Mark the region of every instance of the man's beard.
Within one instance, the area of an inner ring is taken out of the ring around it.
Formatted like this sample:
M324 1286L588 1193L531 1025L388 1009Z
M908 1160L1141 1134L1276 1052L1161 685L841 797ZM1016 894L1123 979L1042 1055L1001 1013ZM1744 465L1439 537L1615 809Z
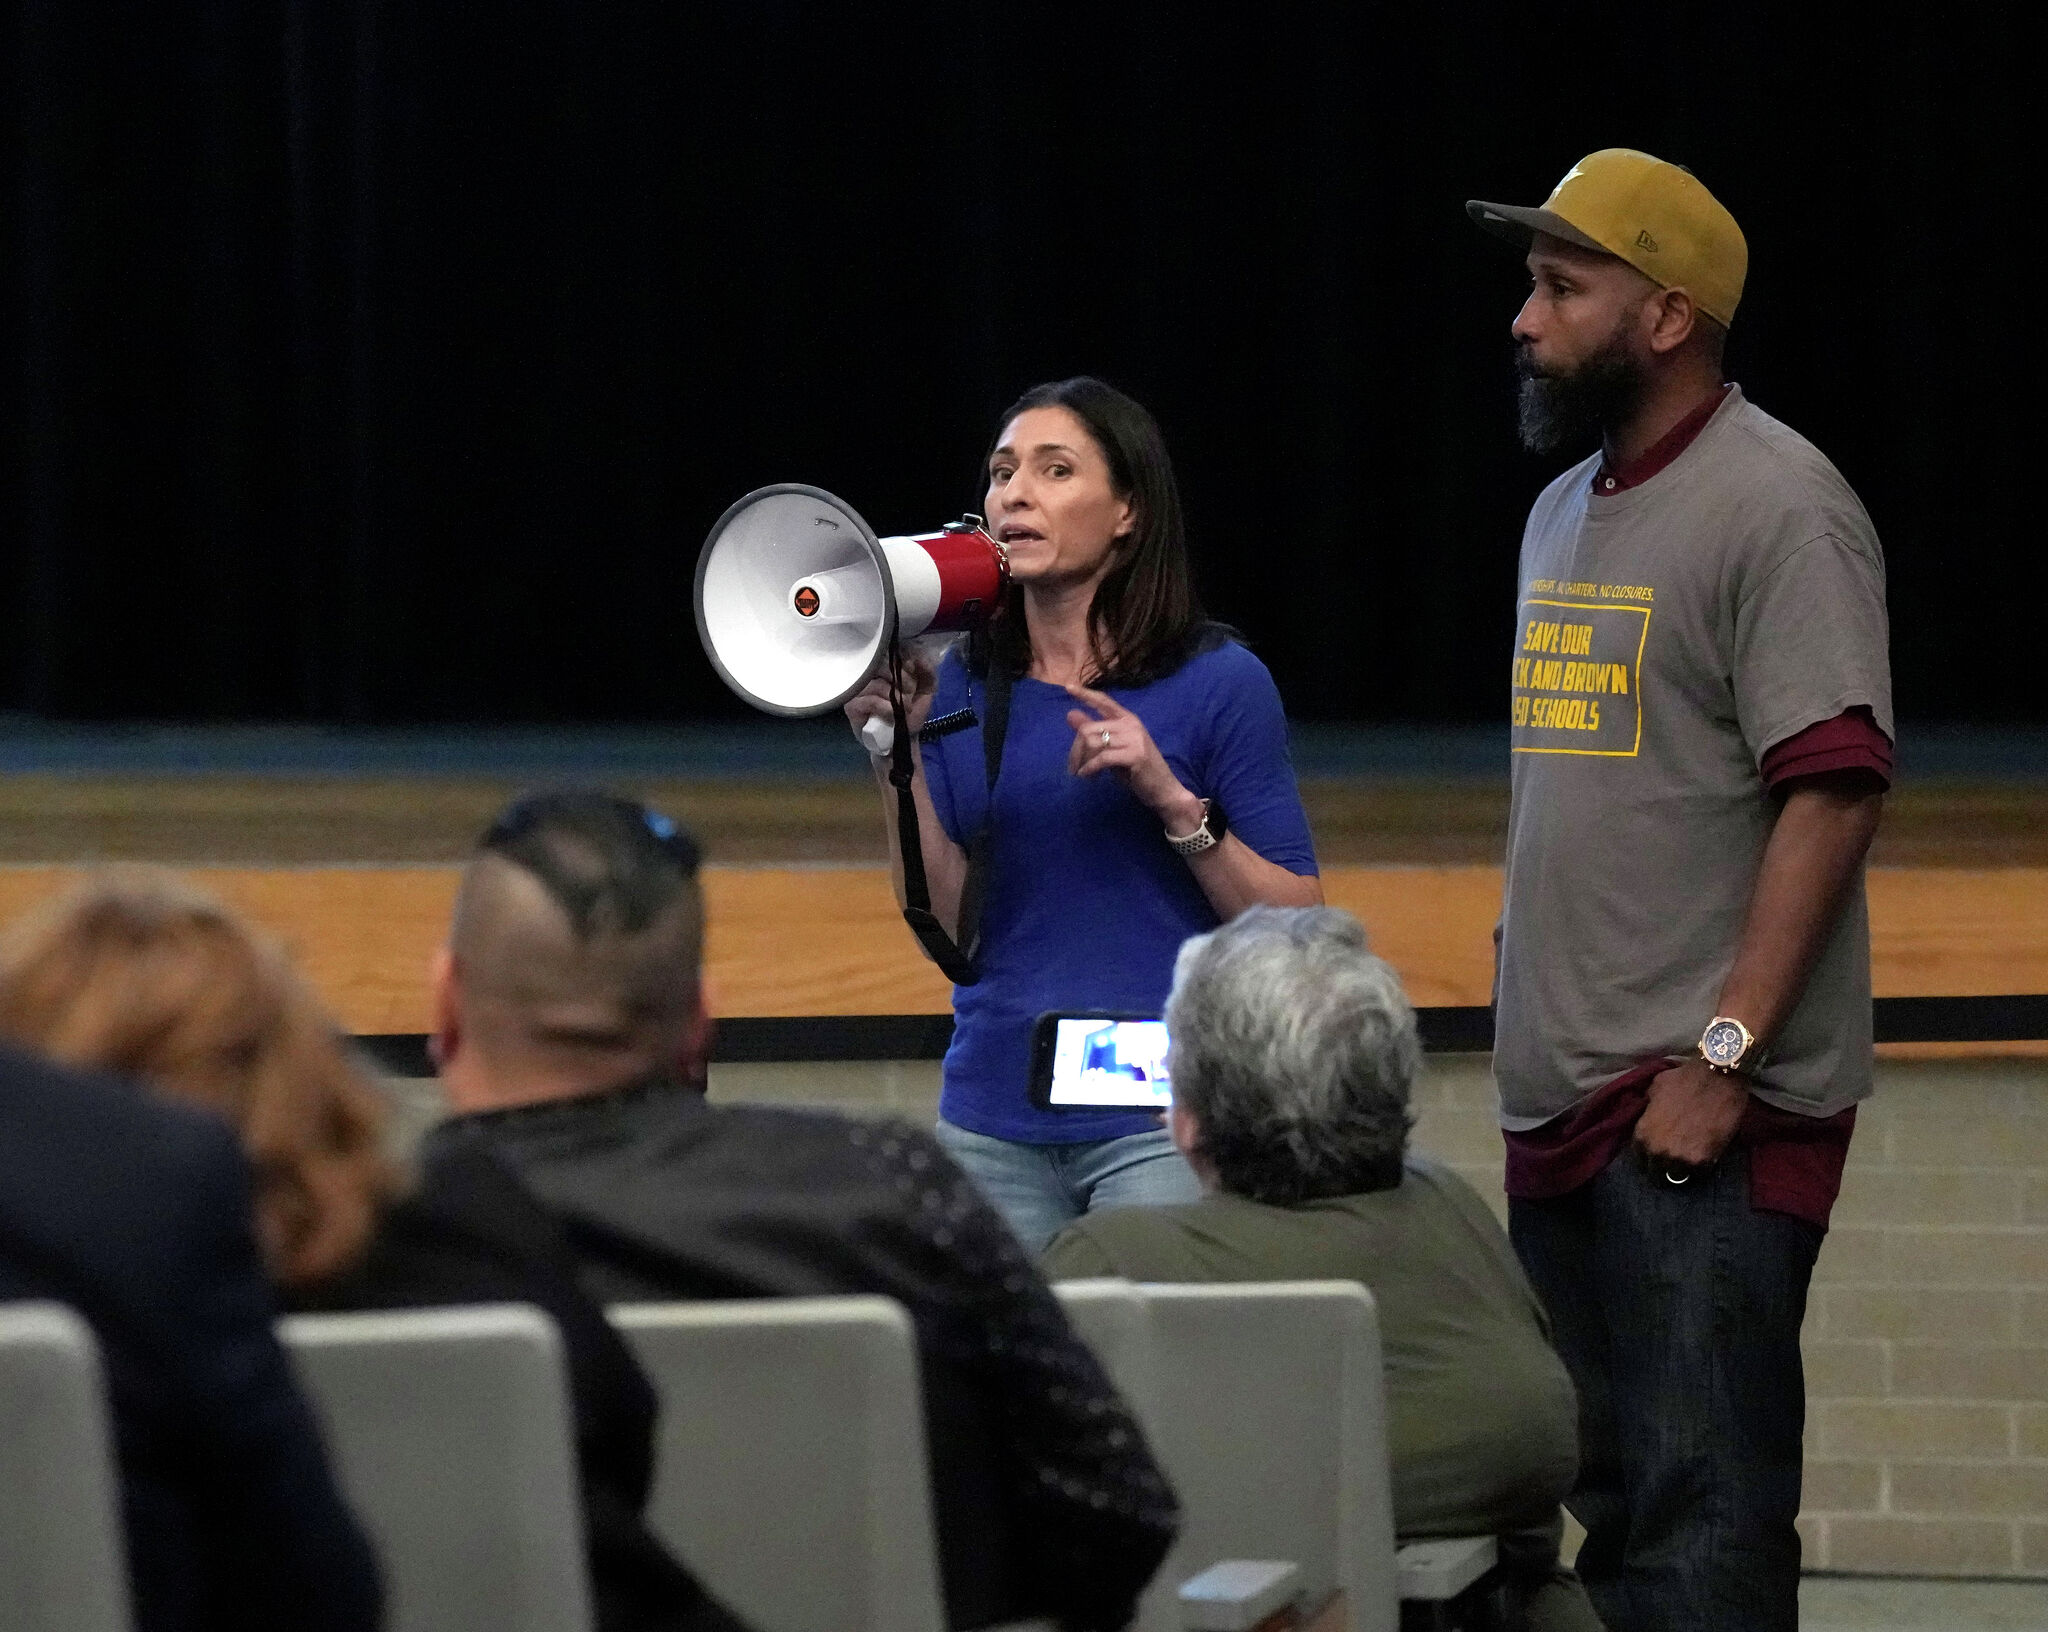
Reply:
M1644 389L1643 369L1629 351L1624 326L1619 326L1606 342L1567 374L1538 373L1525 346L1517 354L1519 431L1523 446L1532 453L1547 454L1576 448L1599 441L1604 431L1631 418Z

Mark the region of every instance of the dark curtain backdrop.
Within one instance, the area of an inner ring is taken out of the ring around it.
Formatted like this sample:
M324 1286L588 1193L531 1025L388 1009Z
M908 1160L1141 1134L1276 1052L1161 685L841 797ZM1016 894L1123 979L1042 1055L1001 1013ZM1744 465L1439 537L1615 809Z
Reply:
M744 489L791 478L837 489L885 532L932 524L965 508L994 414L1027 384L1098 371L1156 409L1180 463L1207 598L1264 653L1301 718L1489 720L1504 703L1513 557L1527 501L1554 470L1514 447L1507 329L1524 281L1512 255L1465 224L1468 194L1533 202L1586 149L1636 144L1691 165L1745 224L1753 262L1732 368L1759 403L1816 439L1867 499L1889 552L1901 712L1910 718L2042 719L2038 341L2033 57L2007 31L2022 8L1272 6L1219 14L1182 3L1060 5L384 0L13 1L6 26L0 708L63 717L295 718L333 721L657 719L740 714L697 650L687 595L704 529Z

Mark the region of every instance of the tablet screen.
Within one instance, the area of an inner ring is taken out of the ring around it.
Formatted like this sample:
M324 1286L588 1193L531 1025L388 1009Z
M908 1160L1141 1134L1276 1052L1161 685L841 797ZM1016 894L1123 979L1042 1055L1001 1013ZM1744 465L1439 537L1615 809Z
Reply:
M1054 1107L1138 1107L1163 1110L1172 1103L1166 1062L1168 1039L1164 1022L1155 1018L1115 1019L1096 1016L1052 1015L1054 1030L1045 1102Z

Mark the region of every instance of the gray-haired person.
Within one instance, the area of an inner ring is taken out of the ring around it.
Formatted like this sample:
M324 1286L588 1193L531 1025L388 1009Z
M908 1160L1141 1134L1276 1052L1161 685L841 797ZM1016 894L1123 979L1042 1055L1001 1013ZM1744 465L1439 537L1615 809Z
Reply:
M1149 1281L1358 1280L1374 1293L1382 1329L1396 1526L1403 1537L1496 1533L1515 1580L1526 1626L1541 1632L1600 1627L1577 1577L1559 1563L1560 1502L1576 1476L1576 1397L1547 1334L1547 1321L1495 1217L1471 1188L1445 1168L1407 1151L1410 1091L1422 1065L1413 1012L1391 967L1370 953L1359 921L1336 908L1252 908L1225 926L1183 944L1167 1006L1174 1094L1171 1131L1206 1189L1199 1203L1092 1212L1065 1228L1043 1259L1053 1279L1114 1275Z

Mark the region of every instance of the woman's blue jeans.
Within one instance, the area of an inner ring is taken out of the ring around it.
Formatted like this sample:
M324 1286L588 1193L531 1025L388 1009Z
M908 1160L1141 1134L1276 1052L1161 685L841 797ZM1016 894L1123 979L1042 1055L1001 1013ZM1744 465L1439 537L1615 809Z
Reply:
M1114 1139L1072 1144L1028 1144L978 1134L940 1120L936 1136L1031 1253L1039 1254L1059 1230L1085 1212L1123 1206L1176 1204L1201 1199L1201 1185L1164 1128Z

